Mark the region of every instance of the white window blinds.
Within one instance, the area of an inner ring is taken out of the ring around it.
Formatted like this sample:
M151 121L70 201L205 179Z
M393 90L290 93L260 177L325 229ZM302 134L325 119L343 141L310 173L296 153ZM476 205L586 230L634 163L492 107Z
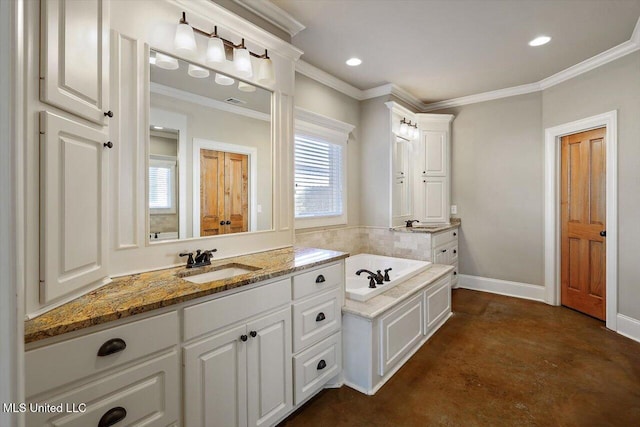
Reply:
M149 208L156 213L175 213L175 161L170 161L150 159L149 172Z
M343 214L343 146L305 137L297 134L295 140L294 160L295 164L295 218L305 218L339 216Z

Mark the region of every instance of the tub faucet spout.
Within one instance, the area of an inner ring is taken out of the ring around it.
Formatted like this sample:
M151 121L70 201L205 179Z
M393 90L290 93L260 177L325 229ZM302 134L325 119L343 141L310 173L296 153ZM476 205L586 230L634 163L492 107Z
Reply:
M367 273L374 279L376 284L383 284L384 276L380 273L379 269L377 274L371 271L365 269L361 269L356 272L357 273L355 274L359 276L362 272Z

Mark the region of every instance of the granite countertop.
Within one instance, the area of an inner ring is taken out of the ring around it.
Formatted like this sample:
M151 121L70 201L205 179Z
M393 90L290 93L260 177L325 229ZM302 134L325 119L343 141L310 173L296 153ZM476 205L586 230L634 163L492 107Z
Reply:
M403 226L395 227L391 228L392 231L410 233L438 233L444 231L450 230L461 226L461 218L451 218L449 224L437 224L425 226L415 226L409 227Z
M349 254L341 252L320 249L296 247L275 250L218 260L214 260L210 266L188 270L183 266L114 278L111 283L78 298L39 316L25 322L25 343L29 343L153 310L251 284L349 257ZM256 271L221 280L200 284L191 283L181 278L187 275L194 275L208 272L229 264L244 265L254 267Z
M376 317L385 311L395 306L400 302L410 297L417 291L427 287L454 270L453 266L437 264L433 264L430 268L423 272L379 295L363 302L347 299L345 301L345 305L342 309L343 313L348 313L371 319Z

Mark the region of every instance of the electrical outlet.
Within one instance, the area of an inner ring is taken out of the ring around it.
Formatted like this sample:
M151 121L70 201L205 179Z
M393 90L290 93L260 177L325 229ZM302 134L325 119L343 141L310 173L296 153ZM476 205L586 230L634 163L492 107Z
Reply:
M457 214L457 205L451 205L451 214Z

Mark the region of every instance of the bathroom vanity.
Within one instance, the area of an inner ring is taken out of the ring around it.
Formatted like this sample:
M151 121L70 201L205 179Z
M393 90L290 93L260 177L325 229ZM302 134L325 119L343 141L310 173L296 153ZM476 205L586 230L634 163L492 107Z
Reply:
M213 262L206 270L214 271L229 265L254 266L257 270L224 279L197 284L184 279L185 268L181 267L121 277L104 287L25 323L26 394L28 403L47 405L88 404L86 412L55 414L39 412L27 414L26 426L39 426L48 423L64 426L105 425L119 419L130 425L144 421L150 425L222 426L273 425L298 407L330 382L339 384L342 367L341 309L344 302L344 253L304 248L288 248Z

